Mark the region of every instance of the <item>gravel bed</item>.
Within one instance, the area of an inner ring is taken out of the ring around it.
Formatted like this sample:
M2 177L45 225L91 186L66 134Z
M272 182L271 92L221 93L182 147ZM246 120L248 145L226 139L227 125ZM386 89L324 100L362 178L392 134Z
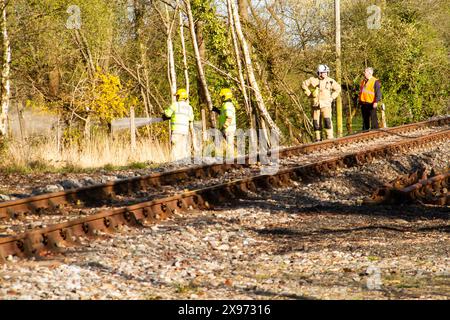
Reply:
M242 200L207 211L193 211L178 215L157 225L150 225L140 228L123 227L120 232L97 239L83 239L83 246L67 248L67 254L48 254L43 260L21 260L8 256L6 263L0 266L0 299L450 299L449 241L449 208L433 206L361 206L361 200L372 192L376 187L401 175L422 168L446 169L449 164L450 145L446 143L414 153L398 155L389 160L380 159L367 166L344 169L299 183L288 188L260 192Z

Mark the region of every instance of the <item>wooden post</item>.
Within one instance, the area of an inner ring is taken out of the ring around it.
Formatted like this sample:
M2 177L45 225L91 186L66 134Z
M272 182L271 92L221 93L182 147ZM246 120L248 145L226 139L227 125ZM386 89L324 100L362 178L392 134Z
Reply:
M382 103L381 108L381 128L387 128L387 124L385 114L385 107L384 103Z
M335 9L336 31L336 81L341 85L342 80L341 61L341 35L340 12L340 0L335 0ZM336 100L337 125L337 136L342 138L343 132L343 119L342 102L342 98L340 94Z
M249 156L254 157L256 161L256 154L257 154L259 150L258 139L258 128L259 130L257 115L257 110L256 108L252 108L251 121L251 133L249 139ZM254 154L250 153L254 152Z
M201 109L202 127L202 145L207 139L207 135L206 118L206 112L204 108Z
M89 114L86 118L84 132L84 138L88 141L90 141L91 137L91 117Z
M57 142L57 149L58 153L61 153L62 150L61 145L61 121L59 112L58 111L57 126L57 136L56 134Z
M135 112L134 107L133 105L130 109L130 127L131 145L131 151L133 154L136 150L136 135L135 116Z
M23 110L22 101L18 101L16 105L18 119L20 132L20 140L23 142L25 139L25 126L23 116Z
M292 144L294 139L293 134L292 125L289 120L288 124L288 128L290 140L291 144Z

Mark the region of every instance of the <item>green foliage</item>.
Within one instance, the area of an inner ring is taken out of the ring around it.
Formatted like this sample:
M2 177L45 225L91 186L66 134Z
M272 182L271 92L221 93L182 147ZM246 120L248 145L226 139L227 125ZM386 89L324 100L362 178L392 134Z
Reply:
M82 143L83 137L81 129L77 127L67 127L63 132L62 140L63 144L67 146L67 145L74 144L81 145Z
M344 35L343 60L344 76L353 81L346 84L353 88L355 98L362 76L362 72L367 65L375 68L375 76L381 80L382 88L388 121L391 126L413 121L420 121L434 115L445 113L448 101L449 83L446 79L450 66L447 56L447 50L433 25L420 14L421 8L417 4L406 1L396 1L388 4L384 11L381 29L368 30L365 24L365 8L363 4L350 6L346 9L344 19Z
M103 168L104 170L109 171L114 171L118 170L118 167L117 167L112 164L106 164Z
M87 120L91 123L91 134L107 129L113 118L126 116L130 106L134 106L138 117L150 112L150 116L159 115L170 99L167 77L166 36L161 27L161 17L151 6L164 6L164 2L139 0L131 1L141 7L142 21L130 20L127 14L128 0L11 0L8 21L13 55L12 76L16 99L26 101L29 107L60 115L65 124L64 141L82 144ZM419 120L447 112L450 83L446 78L450 68L448 54L450 41L449 22L450 2L443 0L420 2L414 0L374 1L382 7L382 25L380 30L367 30L367 1L342 0L341 5L342 26L344 107L348 106L348 101L356 98L364 67L369 65L375 67L375 76L381 79L389 126ZM248 23L244 23L244 33L249 43L256 73L268 110L286 134L289 121L304 141L305 122L301 107L310 117L309 102L300 89L301 81L314 74L318 63L328 63L332 68L332 78L335 69L333 5L323 1L319 7L315 0L288 0L276 2L272 8L278 19L267 9L269 1L255 3ZM207 60L236 79L237 69L227 18L223 13L224 3L213 0L191 0L195 20L202 31ZM248 120L237 83L205 64L208 85L215 105L219 106L218 92L224 87L232 87L236 100L239 127L248 126ZM66 22L70 15L66 10L72 4L81 8L82 27L79 32L91 54L96 71L92 73L87 65L83 47L77 39L77 31L66 28ZM191 90L191 103L194 107L196 119L200 119L198 83L192 45L187 31L186 34ZM167 122L139 130L144 134L149 133L156 140L165 141L169 138ZM180 36L174 31L175 56L179 86L183 81ZM137 77L148 86L148 110L144 110L144 101ZM176 1L168 1L169 16L173 16L171 5ZM51 85L51 75L58 75L56 84ZM292 91L279 84L281 78Z
M131 169L143 169L147 168L147 163L143 162L134 162L129 165L130 170Z
M192 3L193 16L199 21L201 21L203 37L205 39L208 56L208 60L212 62L216 66L222 70L233 75L236 75L236 64L234 60L234 53L231 36L226 23L223 19L218 16L216 6L212 0L194 0ZM208 69L207 78L208 84L211 88L212 96L216 97L219 91L224 87L232 87L236 85L221 74L218 74L214 69Z

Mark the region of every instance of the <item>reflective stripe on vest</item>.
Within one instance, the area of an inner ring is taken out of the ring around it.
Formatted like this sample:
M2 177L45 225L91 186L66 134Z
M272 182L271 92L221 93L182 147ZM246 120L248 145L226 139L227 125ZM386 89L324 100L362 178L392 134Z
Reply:
M179 101L172 104L170 108L171 108L173 112L171 118L171 129L173 133L189 134L189 121L191 117L191 108L189 104L185 101Z
M228 101L223 104L221 108L221 112L219 116L219 129L222 130L225 123L227 119L227 116L232 118L230 125L225 129L225 133L226 132L236 131L236 123L235 108L233 104L233 103Z
M365 84L365 80L362 80L360 87L359 99L361 102L368 103L372 103L374 102L376 97L375 92L375 84L378 79L375 78L375 77L371 77Z

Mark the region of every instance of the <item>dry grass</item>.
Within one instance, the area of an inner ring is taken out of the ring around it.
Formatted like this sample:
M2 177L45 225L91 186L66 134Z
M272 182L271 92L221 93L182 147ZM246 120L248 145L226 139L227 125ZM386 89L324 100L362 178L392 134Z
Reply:
M169 160L170 153L168 144L158 142L146 137L142 137L137 140L137 147L134 153L131 150L129 138L119 137L113 140L108 135L98 135L94 137L89 141L84 142L82 146L75 145L58 147L58 144L54 135L52 136L28 137L24 142L16 140L9 141L5 146L1 155L0 168L15 168L21 170L25 169L40 170L58 170L66 168L79 169L88 169L104 167L123 167L141 164L163 163Z

